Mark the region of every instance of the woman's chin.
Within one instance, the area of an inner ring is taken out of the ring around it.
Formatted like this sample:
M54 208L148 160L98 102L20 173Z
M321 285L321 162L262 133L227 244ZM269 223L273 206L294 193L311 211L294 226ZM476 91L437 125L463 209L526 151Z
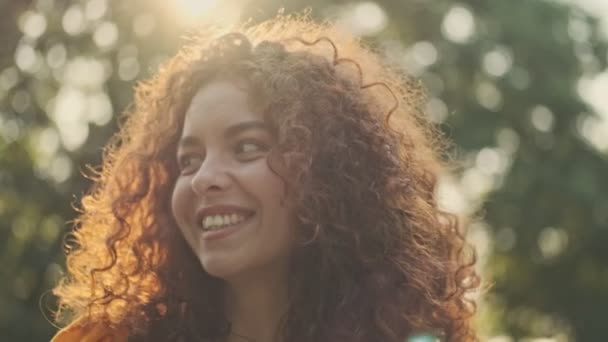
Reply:
M202 266L206 272L210 275L214 277L223 279L227 279L239 272L239 269L232 263L226 260L211 260L208 258L201 257L200 260Z

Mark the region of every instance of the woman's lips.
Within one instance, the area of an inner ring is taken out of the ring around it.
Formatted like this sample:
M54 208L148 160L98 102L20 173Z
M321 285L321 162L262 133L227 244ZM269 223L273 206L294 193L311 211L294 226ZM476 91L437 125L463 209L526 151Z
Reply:
M222 239L238 231L243 228L245 224L249 222L255 214L247 215L247 216L244 220L234 224L224 226L221 228L207 230L203 230L202 235L202 239L207 241L216 240Z
M239 214L247 216L247 215L251 215L255 213L254 211L240 206L230 205L215 205L206 207L197 210L194 217L196 222L202 222L205 217L215 215L229 215L233 213Z

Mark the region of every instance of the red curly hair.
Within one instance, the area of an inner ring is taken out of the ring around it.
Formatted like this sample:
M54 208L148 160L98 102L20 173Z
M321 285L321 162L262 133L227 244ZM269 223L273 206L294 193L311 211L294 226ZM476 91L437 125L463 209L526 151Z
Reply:
M136 86L134 105L128 110L121 128L104 151L103 168L94 175L95 186L83 199L80 217L68 243L67 275L54 290L60 304L57 320L82 319L130 329L133 340L160 341L186 340L223 341L230 330L220 300L223 282L206 273L184 240L171 214L170 200L178 169L175 157L176 145L191 98L202 85L216 79L243 79L255 105L275 129L278 142L269 158L278 156L287 162L290 177L283 177L295 199L298 246L293 253L289 286L294 289L289 309L280 326L284 341L376 341L401 342L417 332L430 332L447 341L476 341L471 321L476 306L466 295L479 286L479 278L473 268L475 257L470 245L465 242L457 217L438 208L435 193L438 175L446 169L439 156L445 146L436 130L420 117L424 94L418 84L382 62L380 58L355 39L328 25L316 24L307 19L282 16L256 26L243 27L232 33L201 32L151 79Z

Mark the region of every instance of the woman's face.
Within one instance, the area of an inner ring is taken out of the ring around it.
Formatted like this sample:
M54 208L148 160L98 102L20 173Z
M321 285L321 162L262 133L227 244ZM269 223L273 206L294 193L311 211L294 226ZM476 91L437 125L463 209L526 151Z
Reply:
M180 170L172 195L172 210L177 223L186 240L208 273L219 278L227 278L285 267L293 244L293 226L288 208L289 201L285 198L285 185L281 178L268 167L267 158L275 139L260 113L252 111L248 104L247 93L228 81L215 81L206 85L197 92L187 110L182 134L177 149L177 158Z

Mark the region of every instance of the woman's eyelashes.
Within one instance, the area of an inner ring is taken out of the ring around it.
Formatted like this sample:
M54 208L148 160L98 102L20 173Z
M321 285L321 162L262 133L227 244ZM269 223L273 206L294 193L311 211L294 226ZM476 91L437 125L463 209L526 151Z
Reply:
M199 165L202 163L202 157L196 154L192 153L185 153L178 156L178 165L180 170L182 174L188 174L193 172L197 170Z
M269 150L269 144L263 142L255 139L251 139L247 138L236 142L232 149L235 159L242 161L251 161L265 156ZM204 158L200 153L192 152L185 152L178 155L177 159L179 168L182 174L189 174L195 172L200 166L204 160Z

